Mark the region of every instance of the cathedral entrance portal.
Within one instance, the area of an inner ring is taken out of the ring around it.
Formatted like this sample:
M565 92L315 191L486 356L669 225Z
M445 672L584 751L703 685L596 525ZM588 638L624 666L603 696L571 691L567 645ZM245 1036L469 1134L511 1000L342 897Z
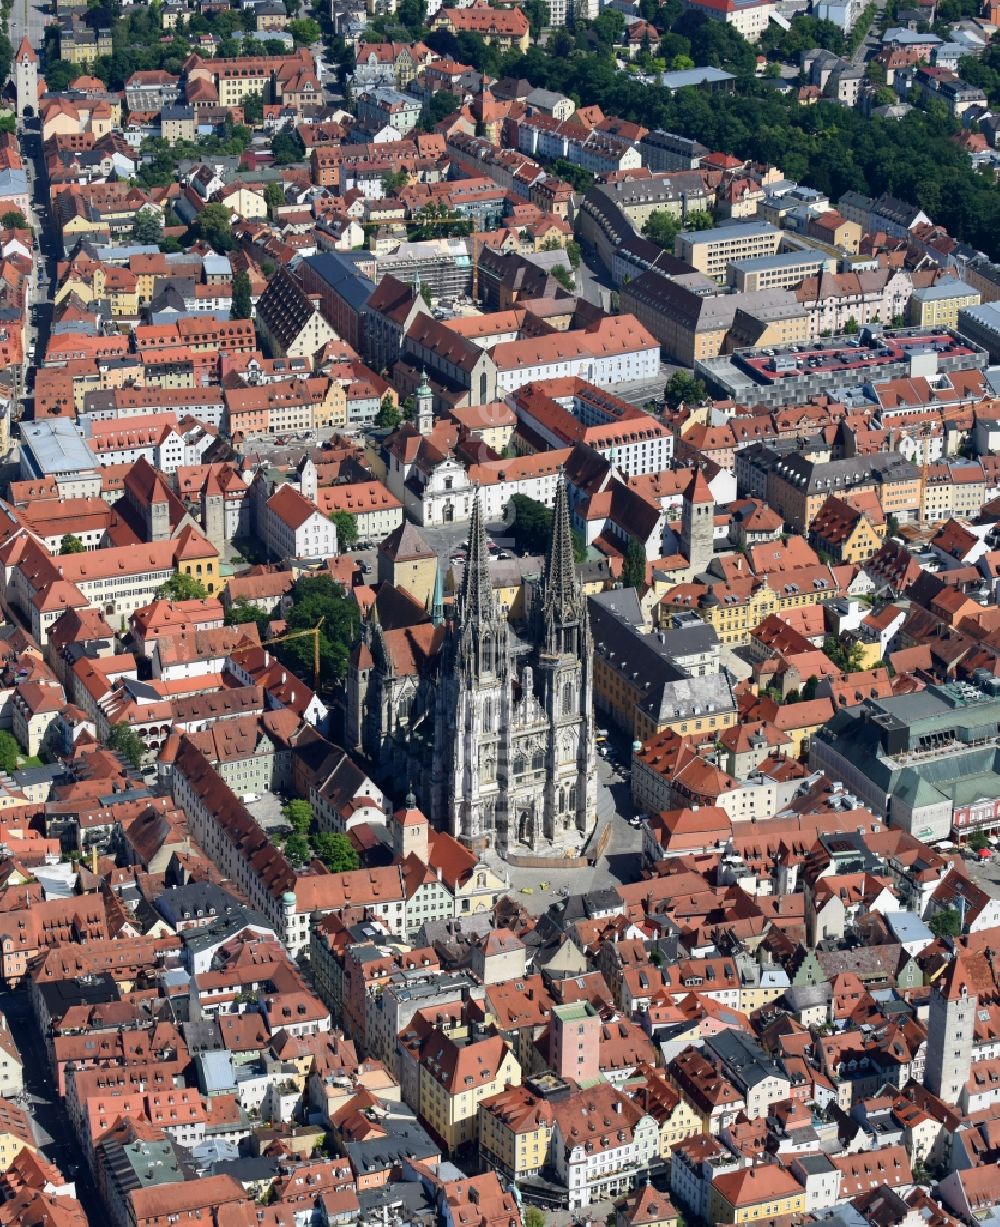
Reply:
M449 503L444 505L442 516L443 522L448 523L454 522L454 508L452 504Z
M527 810L523 810L520 815L518 823L518 839L520 843L525 844L529 843L530 833L530 818Z

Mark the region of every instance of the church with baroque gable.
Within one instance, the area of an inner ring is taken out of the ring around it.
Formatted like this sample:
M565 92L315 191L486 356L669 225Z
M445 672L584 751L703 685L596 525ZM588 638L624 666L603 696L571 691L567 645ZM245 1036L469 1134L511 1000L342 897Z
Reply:
M445 619L439 586L424 623L404 629L385 630L374 606L362 629L362 641L352 657L348 680L349 738L387 777L386 786L413 785L436 826L471 844L488 843L502 853L571 854L581 850L596 823L596 761L594 741L592 643L586 604L575 569L565 483L561 478L555 502L552 538L542 577L528 582L523 622L515 628L498 602L491 583L485 525L478 496L473 505L466 565L450 617ZM415 667L413 649L418 641L427 647Z

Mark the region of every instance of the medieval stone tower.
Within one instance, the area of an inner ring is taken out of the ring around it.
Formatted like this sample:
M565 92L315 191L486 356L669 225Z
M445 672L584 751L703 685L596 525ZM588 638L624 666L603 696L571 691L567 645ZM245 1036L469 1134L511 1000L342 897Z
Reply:
M714 499L703 473L699 467L695 472L682 497L682 539L683 551L688 560L692 575L704 570L714 555Z
M225 548L227 537L226 531L225 498L219 479L214 472L210 472L200 494L202 527L207 538L220 551Z
M25 35L18 48L14 62L14 72L16 92L16 110L18 118L31 117L38 115L39 89L39 64L38 57Z
M966 964L959 954L953 960L934 984L931 991L925 1071L925 1086L950 1106L957 1104L970 1075L975 1020L978 999Z
M491 585L485 527L479 497L474 500L466 566L453 620L447 626L436 697L432 797L434 821L466 841L486 840L502 851L556 852L579 849L596 822L596 786L593 729L592 643L585 601L575 571L565 482L560 478L555 503L552 539L543 578L529 593L526 639L516 640L504 612L499 608Z

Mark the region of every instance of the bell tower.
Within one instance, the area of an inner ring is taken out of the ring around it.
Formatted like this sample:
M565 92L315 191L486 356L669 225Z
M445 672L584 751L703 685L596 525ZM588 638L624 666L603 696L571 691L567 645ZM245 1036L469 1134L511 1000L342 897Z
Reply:
M425 371L423 371L421 381L416 392L416 422L418 431L421 436L429 435L433 428L433 392Z

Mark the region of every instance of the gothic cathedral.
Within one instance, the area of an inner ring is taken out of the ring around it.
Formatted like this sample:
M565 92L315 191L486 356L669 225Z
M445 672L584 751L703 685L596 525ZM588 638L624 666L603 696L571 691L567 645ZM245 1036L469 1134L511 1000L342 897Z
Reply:
M592 644L586 605L575 571L565 483L560 477L555 503L552 538L543 575L528 591L525 637L519 638L498 605L490 581L486 533L478 496L474 503L463 583L442 645L434 708L434 749L431 774L431 810L437 824L465 841L488 840L500 853L529 852L540 854L579 851L596 823L596 776L593 721Z

